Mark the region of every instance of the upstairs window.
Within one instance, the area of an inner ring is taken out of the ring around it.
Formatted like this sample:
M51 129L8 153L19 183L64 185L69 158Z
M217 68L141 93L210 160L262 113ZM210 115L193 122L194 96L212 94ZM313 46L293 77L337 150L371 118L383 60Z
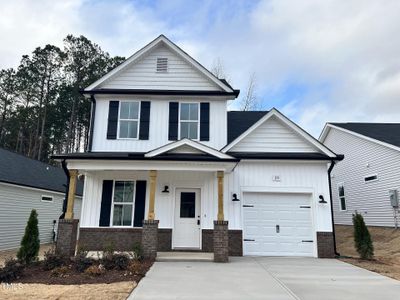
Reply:
M338 184L338 193L340 205L340 209L341 211L345 211L347 209L346 206L345 192L343 183L339 183L341 184Z
M156 67L157 72L167 72L168 70L168 58L157 58L157 62Z
M199 103L180 103L180 110L179 117L180 115L179 123L180 139L186 138L190 139L197 140L199 136Z
M132 101L120 101L119 120L119 132L118 137L122 139L138 139L138 134L139 128L140 102Z

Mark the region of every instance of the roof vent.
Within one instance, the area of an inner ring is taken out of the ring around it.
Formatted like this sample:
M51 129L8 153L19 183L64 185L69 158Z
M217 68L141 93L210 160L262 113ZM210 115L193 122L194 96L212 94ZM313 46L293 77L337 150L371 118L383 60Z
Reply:
M168 64L168 58L157 58L157 68L156 66L157 72L167 72Z

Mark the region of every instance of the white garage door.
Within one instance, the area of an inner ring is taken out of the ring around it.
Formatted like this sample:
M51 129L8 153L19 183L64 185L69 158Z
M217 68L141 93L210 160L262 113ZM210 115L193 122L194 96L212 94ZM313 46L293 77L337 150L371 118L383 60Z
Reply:
M314 244L314 238L311 214L311 210L310 195L303 194L263 193L244 193L243 215L244 223L244 241L243 245L244 255L285 256L313 256Z

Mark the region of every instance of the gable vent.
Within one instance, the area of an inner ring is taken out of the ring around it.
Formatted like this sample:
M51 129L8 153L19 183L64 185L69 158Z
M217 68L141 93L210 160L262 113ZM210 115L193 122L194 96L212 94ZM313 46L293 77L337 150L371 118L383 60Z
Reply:
M157 64L156 68L157 72L167 72L168 66L168 58L157 58Z

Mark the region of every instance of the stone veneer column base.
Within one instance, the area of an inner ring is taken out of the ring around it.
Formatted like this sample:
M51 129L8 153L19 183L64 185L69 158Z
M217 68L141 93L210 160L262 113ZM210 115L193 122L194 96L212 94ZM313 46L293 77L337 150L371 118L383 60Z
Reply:
M157 257L158 239L158 228L159 220L144 220L143 222L142 239L142 244L143 254L145 258L155 259Z
M335 257L334 248L334 244L333 233L331 232L317 232L317 239L318 257L321 258L333 258Z
M214 245L214 262L228 262L229 258L229 246L228 225L228 221L214 221L213 243Z
M60 219L58 225L58 231L56 245L56 253L57 253L63 256L71 257L75 255L75 253L77 242L77 232L79 220L77 219Z

